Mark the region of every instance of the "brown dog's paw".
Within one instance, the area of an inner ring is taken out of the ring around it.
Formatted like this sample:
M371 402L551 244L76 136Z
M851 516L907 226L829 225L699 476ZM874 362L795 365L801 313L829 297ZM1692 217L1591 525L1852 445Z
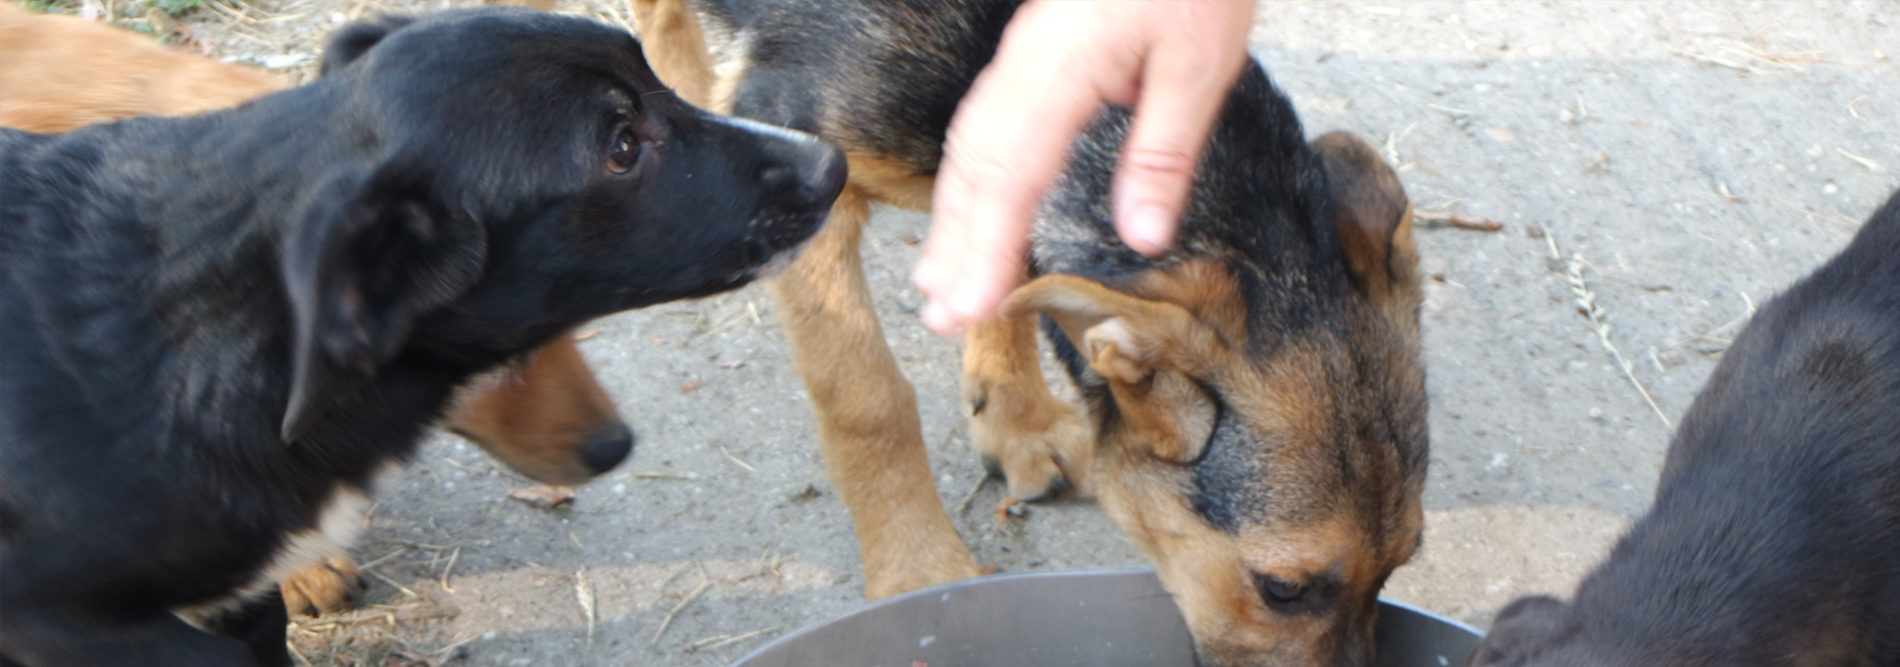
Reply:
M1073 489L1085 495L1084 478L1093 450L1093 432L1077 409L1048 394L1046 389L1035 387L1038 391L1024 391L1003 384L968 379L965 406L970 411L971 439L990 473L1005 478L1011 498L1029 501L1047 500Z
M292 573L280 582L280 589L288 613L294 617L299 615L313 617L351 609L361 601L366 587L353 562L347 556L331 556L319 564L310 566Z

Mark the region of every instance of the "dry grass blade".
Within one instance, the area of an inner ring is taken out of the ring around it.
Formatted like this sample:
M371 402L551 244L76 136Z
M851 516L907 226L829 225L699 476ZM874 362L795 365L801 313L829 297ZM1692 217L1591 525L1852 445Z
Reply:
M959 501L956 506L956 510L957 514L962 515L968 508L980 491L987 485L990 480L989 474L980 475L977 481L971 488Z
M692 480L697 479L694 475L659 471L640 471L629 474L636 479L686 480Z
M291 642L286 640L286 647L291 655L298 663L304 667L314 667L310 660Z
M447 564L444 569L439 582L442 589L447 592L453 593L456 591L449 584L450 577L456 562L459 557L460 548L458 545L451 554Z
M698 566L703 582L686 597L668 612L652 637L649 645L656 645L661 637L676 617L679 612L696 600L713 584L702 566Z
M1589 320L1602 346L1610 355L1625 377L1667 428L1673 428L1672 422L1633 372L1633 364L1624 357L1612 341L1606 312L1597 304L1595 295L1583 277L1582 270L1585 263L1580 253L1574 253L1567 262L1564 274L1569 287L1576 299L1575 303L1579 312ZM1553 234L1547 231L1546 238L1553 260L1562 258Z
M732 636L718 635L701 639L689 644L687 651L711 650L760 635L776 629L774 626L755 630Z
M1398 147L1398 143L1407 137L1418 124L1413 122L1397 133L1388 133L1386 138L1381 147L1381 151L1389 164L1396 166L1401 165L1402 161Z
M724 445L719 445L720 451L730 460L749 471L757 472L756 468L732 454Z
M1837 147L1835 151L1842 156L1858 164L1869 171L1878 172L1883 171L1883 167L1877 162L1869 158L1855 154Z
M407 587L387 577L377 573L371 572L362 572L369 576L374 577L388 584L402 592L405 596L413 598L419 598L420 596Z
M575 590L577 598L577 602L582 609L587 630L587 640L590 645L593 643L597 620L595 593L593 586L587 577L586 569L577 570L575 577Z

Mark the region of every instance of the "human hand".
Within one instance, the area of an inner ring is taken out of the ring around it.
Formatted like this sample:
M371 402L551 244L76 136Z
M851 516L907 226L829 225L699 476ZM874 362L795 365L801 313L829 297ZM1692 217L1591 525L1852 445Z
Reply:
M1108 102L1135 108L1111 189L1117 234L1132 248L1153 257L1169 249L1208 133L1247 57L1246 44L1254 9L1253 0L1103 0L1079 1L1029 0L1012 17L995 56L964 97L950 126L933 196L933 219L924 254L912 278L927 299L921 315L930 329L944 336L992 318L1005 295L1024 279L1029 230L1042 197L1062 169L1075 136Z

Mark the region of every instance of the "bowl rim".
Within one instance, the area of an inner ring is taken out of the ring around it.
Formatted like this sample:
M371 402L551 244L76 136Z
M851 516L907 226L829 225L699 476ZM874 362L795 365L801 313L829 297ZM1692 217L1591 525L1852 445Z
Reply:
M968 587L998 583L1019 579L1053 579L1140 575L1159 576L1152 566L1118 566L1110 567L1003 573L967 578L910 591L876 601L862 603L843 613L808 623L793 631L776 637L745 654L731 664L743 665L786 643L796 641L834 623L865 613L871 613L880 608L902 604L906 601L931 596L938 596ZM1408 603L1394 600L1380 595L1379 602L1385 606L1389 606L1448 625L1482 639L1484 633L1467 624Z

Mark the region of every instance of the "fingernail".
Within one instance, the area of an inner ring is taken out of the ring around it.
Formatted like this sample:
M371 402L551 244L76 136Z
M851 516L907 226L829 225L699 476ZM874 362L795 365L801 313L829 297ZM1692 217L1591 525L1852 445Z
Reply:
M1129 234L1149 247L1135 249L1145 254L1158 255L1167 252L1172 242L1172 231L1173 219L1168 211L1158 205L1145 205L1137 208L1129 220Z

